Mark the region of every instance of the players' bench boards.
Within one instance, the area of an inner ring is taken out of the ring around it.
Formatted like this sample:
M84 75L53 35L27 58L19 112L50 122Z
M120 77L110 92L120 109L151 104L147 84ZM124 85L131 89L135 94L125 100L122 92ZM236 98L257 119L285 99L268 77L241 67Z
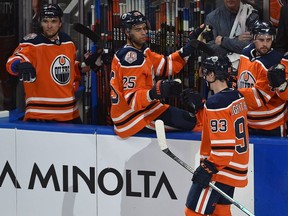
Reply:
M104 216L108 215L121 216L134 216L136 211L138 216L155 215L183 215L185 201L191 182L191 174L166 155L159 149L155 134L134 136L128 139L121 139L114 134L112 127L81 125L26 123L15 121L11 121L7 118L0 118L0 203L6 204L1 206L0 215L19 216L39 216L59 216L83 215ZM288 139L257 137L251 137L250 144L249 184L246 188L237 190L233 198L257 215L282 215L288 212L287 202L288 198L288 170L286 166L288 162ZM178 157L193 167L198 166L199 158L200 133L178 133L167 133L167 141L170 148ZM233 215L239 216L244 215L238 208L233 207Z

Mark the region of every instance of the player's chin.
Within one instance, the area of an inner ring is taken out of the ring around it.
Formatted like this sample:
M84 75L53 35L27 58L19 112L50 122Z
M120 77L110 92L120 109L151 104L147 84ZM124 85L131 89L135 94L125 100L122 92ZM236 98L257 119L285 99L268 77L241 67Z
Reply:
M265 55L268 51L268 49L264 48L262 49L260 49L260 53L261 55Z

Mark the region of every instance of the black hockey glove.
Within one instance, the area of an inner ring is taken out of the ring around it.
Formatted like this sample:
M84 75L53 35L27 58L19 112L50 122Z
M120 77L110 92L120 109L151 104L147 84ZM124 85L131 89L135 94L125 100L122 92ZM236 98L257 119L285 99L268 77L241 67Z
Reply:
M255 23L259 20L259 15L257 10L252 10L252 14L251 12L250 14L247 18L245 23L247 30L251 32Z
M103 63L102 59L103 49L101 48L97 50L96 51L95 53L87 52L84 56L85 60L84 61L86 65L90 67L90 68L96 72L100 69Z
M155 99L159 99L167 97L175 96L179 96L181 92L182 88L180 79L176 79L172 80L159 80L152 88L149 92L149 95L152 100Z
M193 31L189 33L189 37L188 41L185 46L180 49L180 54L182 58L183 58L192 54L195 49L199 50L204 52L210 56L214 55L214 53L213 49L212 49L206 45L206 41L209 40L211 40L211 36L213 40L213 36L212 29L210 26L204 24L199 27L198 27Z
M193 41L194 45L196 40L197 42L197 39L203 30L204 30L205 26L206 25L200 25L202 26L198 27L194 30L189 33L189 37L187 42L180 50L180 52L179 52L182 58L186 57L192 54L195 49L195 47L191 45L191 41Z
M202 161L201 161L200 165L195 171L193 175L192 181L195 183L199 184L202 188L204 188L208 187L212 177L212 175L217 173L218 171L214 164L206 159Z
M198 92L194 91L193 90L188 88L183 91L180 96L181 96L182 101L189 105L193 110L194 113L196 113L205 106L204 105L201 95Z
M272 66L268 71L268 76L269 84L271 87L273 91L275 89L273 88L278 88L279 91L282 92L286 90L287 86L286 75L285 70L285 66L281 64L279 64Z
M21 62L23 63L19 63L16 67L16 71L18 72L18 76L20 81L29 82L34 82L36 79L36 71L33 65L29 62Z

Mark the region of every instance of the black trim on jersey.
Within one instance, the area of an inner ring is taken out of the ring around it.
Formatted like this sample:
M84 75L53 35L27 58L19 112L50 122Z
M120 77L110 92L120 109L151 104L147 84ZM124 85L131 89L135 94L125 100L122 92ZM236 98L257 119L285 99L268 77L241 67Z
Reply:
M225 167L222 169L226 170L240 174L247 174L248 173L248 169L247 169L243 171L238 170L230 167Z
M76 103L76 101L66 104L46 104L34 103L30 103L26 105L26 109L28 107L36 107L34 106L39 107L62 107L60 108L74 106Z
M206 102L206 107L209 109L216 109L225 108L230 105L233 102L240 99L238 92L236 89L231 89L227 88L217 93L208 98L208 99Z
M261 94L260 90L259 90L256 88L255 88L258 93L259 97L260 97L264 104L265 106L266 102L264 96Z
M130 103L136 92L133 92L129 97L127 101L127 102L130 106Z
M242 54L243 55L249 58L250 61L252 62L256 60L261 62L264 66L267 70L268 69L272 66L275 65L275 62L280 62L281 58L282 58L282 54L272 48L271 49L268 53L264 54L265 55L257 56L253 55L253 51L255 50L255 45L256 44L252 43L251 44L247 46L243 49Z
M142 113L143 113L147 110L148 110L152 107L158 103L155 102L151 104L146 107L145 109L141 110L140 110L136 112L131 116L125 120L118 123L115 123L116 126L120 126L125 124L130 121L135 117Z
M139 50L134 47L133 47L129 45L125 45L125 46L121 48L121 49L117 51L116 55L119 60L120 64L123 66L138 66L142 65L145 60L146 55L144 55L143 50ZM128 52L132 52L136 53L137 57L136 58L133 62L130 63L125 60L125 56L126 56Z
M229 149L234 150L235 148L235 146L219 146L215 147L217 146L213 147L215 146L211 147L212 150L222 150Z

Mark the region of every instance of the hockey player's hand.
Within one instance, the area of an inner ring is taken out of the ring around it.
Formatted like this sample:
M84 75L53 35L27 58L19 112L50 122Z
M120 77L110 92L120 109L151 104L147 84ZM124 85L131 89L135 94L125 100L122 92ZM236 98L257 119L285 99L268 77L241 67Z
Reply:
M180 96L181 96L182 101L189 105L193 110L194 113L197 113L198 111L198 110L202 109L204 105L203 100L201 96L198 92L194 91L193 90L188 88L183 91Z
M180 79L176 79L172 80L159 80L152 88L149 92L149 95L152 100L155 99L159 99L167 97L175 96L179 96L181 92L182 88Z
M204 30L205 26L203 23L202 25L189 33L189 35L187 43L180 49L180 54L182 58L183 56L183 58L192 54L195 49L196 48L191 45L191 41L197 40L197 39L202 32Z
M286 90L287 86L286 76L285 71L285 66L281 64L279 64L272 66L268 71L268 76L269 84L271 87L273 91L274 89L275 88L276 88L281 92Z
M101 48L99 49L97 49L95 53L93 53L89 52L85 53L84 57L85 59L84 61L86 65L90 67L90 68L96 72L100 69L103 63L102 59L103 49Z
M217 173L218 171L214 164L206 159L202 161L201 161L200 165L195 171L193 175L192 181L195 183L199 184L202 188L204 188L208 187L212 177L212 175Z
M203 24L201 25L194 30L190 32L188 36L189 40L197 39L195 40L199 39L198 38L204 30L206 26L207 25Z
M213 40L213 36L212 29L210 26L202 24L200 27L198 27L193 31L189 33L189 38L185 46L181 48L179 52L181 56L183 58L192 54L195 49L199 50L204 52L211 56L214 55L214 51L204 43L209 40Z
M36 79L36 71L33 65L29 62L21 62L23 63L19 63L16 67L16 71L18 72L18 76L20 81L29 82L34 82Z
M203 24L202 24L194 30L190 32L188 37L190 41L195 40L201 41L205 43L206 43L214 39L213 33L212 29L213 30L212 26L207 25Z

